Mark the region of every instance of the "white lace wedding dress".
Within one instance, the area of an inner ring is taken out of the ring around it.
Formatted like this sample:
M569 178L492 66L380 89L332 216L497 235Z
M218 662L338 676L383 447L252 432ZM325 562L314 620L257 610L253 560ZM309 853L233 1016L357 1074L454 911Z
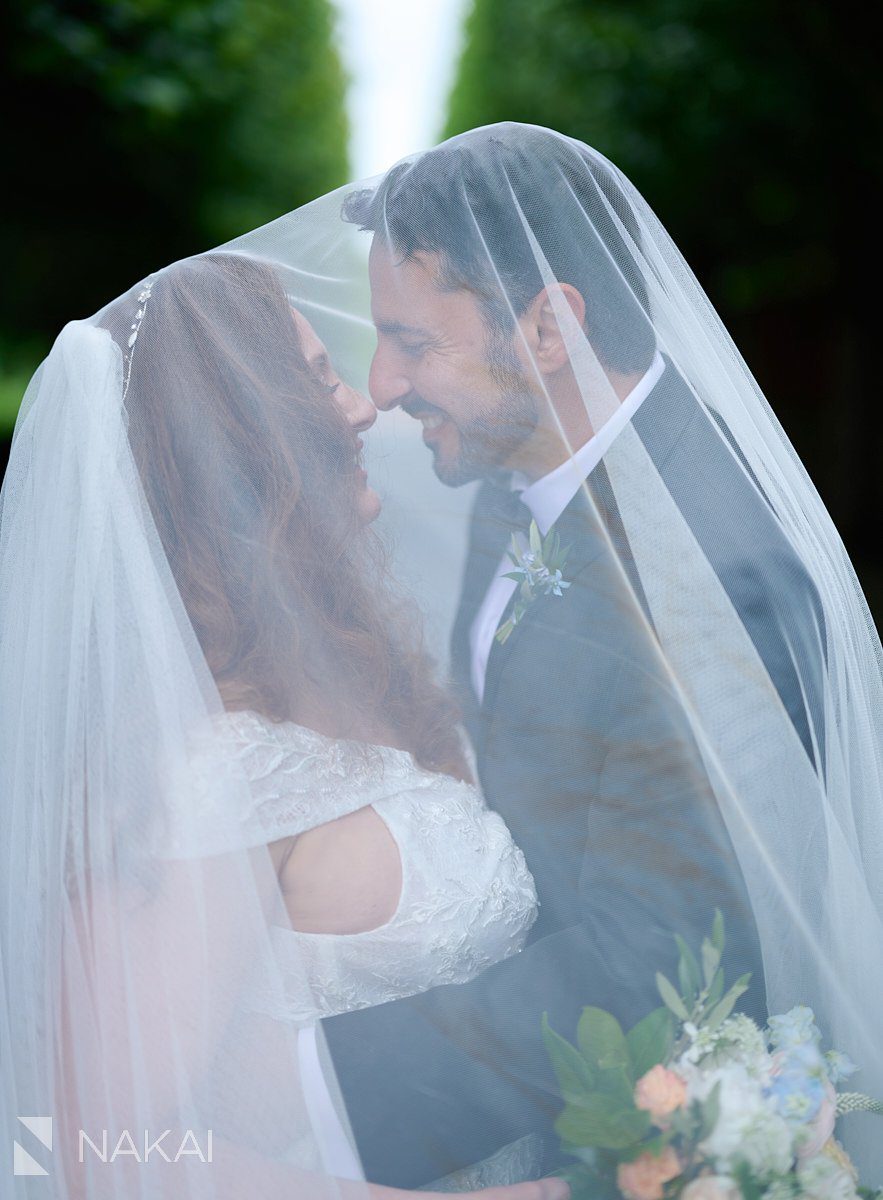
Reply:
M218 814L217 758L194 751L187 794L206 805L205 821L196 813L171 812L163 838L169 857L190 857L192 830L201 828L216 843L199 852L220 852L226 844L259 845L301 833L370 804L385 823L398 848L402 874L400 898L393 916L380 927L352 934L316 934L276 924L271 928L272 962L257 970L247 1004L253 1013L301 1028L324 1017L403 998L439 985L468 982L485 968L521 950L538 906L533 878L503 819L488 808L477 788L420 767L408 751L331 738L291 722L276 723L250 710L217 717L217 728L250 783L253 806L249 812ZM524 1179L533 1168L528 1146L518 1143L500 1156L432 1185L460 1189ZM313 1139L294 1139L285 1157L309 1167L301 1152ZM270 984L270 970L283 978L283 990Z

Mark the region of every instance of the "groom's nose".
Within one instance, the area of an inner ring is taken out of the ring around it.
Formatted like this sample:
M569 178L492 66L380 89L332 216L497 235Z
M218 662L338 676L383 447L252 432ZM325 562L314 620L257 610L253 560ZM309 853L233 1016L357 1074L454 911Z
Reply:
M369 374L369 392L378 410L387 411L396 406L412 392L412 385L409 379L402 373L400 365L400 356L395 354L380 342L373 358Z

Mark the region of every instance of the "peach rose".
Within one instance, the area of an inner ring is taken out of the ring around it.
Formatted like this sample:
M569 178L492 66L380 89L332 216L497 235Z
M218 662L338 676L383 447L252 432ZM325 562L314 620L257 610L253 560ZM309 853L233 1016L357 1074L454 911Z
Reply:
M675 1151L669 1146L665 1148L658 1157L646 1152L632 1162L619 1164L617 1175L617 1184L625 1200L663 1200L663 1189L665 1184L678 1176L682 1170Z
M708 1175L694 1179L685 1189L682 1194L681 1200L738 1200L739 1192L732 1180L724 1176Z
M684 1105L687 1097L687 1085L679 1075L660 1064L655 1066L639 1079L635 1087L634 1100L637 1108L648 1112L656 1125L661 1128L665 1128L667 1123L666 1119L670 1114Z

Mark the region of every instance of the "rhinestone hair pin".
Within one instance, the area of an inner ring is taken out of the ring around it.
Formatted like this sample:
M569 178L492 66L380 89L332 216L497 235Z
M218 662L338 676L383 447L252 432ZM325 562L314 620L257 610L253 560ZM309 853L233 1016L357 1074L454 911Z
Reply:
M134 348L146 310L147 304L151 296L153 284L156 278L155 273L147 277L144 282L142 288L137 297L138 306L127 343L127 348L124 360L124 380L123 399L125 399L129 386Z

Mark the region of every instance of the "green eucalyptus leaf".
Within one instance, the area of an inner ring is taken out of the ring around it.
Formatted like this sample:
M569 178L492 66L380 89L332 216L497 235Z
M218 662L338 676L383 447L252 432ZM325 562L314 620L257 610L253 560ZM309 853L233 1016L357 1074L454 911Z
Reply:
M704 984L709 987L720 965L721 955L712 942L704 938L701 950Z
M675 938L679 951L678 974L682 995L692 1003L700 988L701 983L699 966L694 954L681 936L676 934Z
M662 974L662 973L656 972L656 979L657 987L664 1004L678 1017L684 1021L688 1020L689 1014L683 1001L672 983Z
M530 525L529 534L530 549L533 554L542 556L542 548L543 548L541 536L536 521L532 520Z
M732 1012L738 999L747 991L750 973L741 977L729 990L724 997L711 1011L703 1023L706 1028L711 1031L715 1030Z
M706 1005L709 1009L715 1005L722 997L724 988L724 973L722 968L719 968L716 973L708 990Z
M725 933L724 918L720 909L716 909L713 922L711 940L713 945L722 956L725 945Z

